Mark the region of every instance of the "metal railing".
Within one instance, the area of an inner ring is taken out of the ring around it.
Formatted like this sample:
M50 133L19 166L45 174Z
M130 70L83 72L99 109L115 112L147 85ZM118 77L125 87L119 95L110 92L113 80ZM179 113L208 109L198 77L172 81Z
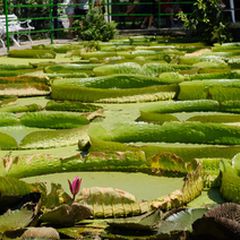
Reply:
M5 15L6 26L5 35L6 43L8 50L11 44L10 39L11 34L17 34L13 32L9 32L8 25L8 15L13 13L22 21L30 18L35 29L30 32L34 39L49 38L52 44L56 38L65 38L69 31L76 30L76 27L69 26L69 17L66 13L66 9L69 5L75 8L79 7L79 4L71 4L67 2L69 0L0 0L0 15ZM178 20L174 17L178 11L182 10L187 13L191 13L194 0L178 0L174 1L160 0L151 1L147 0L143 1L139 0L101 0L102 5L101 7L104 11L105 19L108 21L116 21L118 24L118 28L123 28L127 29L132 28L149 27L142 24L148 18L152 18L152 26L156 28L171 27L178 24ZM83 15L76 13L72 16L74 19L78 19Z

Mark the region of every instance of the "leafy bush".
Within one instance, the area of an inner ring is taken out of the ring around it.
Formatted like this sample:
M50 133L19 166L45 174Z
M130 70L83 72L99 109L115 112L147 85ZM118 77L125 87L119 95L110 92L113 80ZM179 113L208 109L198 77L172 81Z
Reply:
M99 8L93 8L88 11L86 17L82 19L84 20L77 21L73 24L77 27L76 33L82 40L86 40L88 41L92 40L109 41L109 40L114 38L114 36L116 33L116 23L114 22L109 22L109 23L105 21L104 16Z
M31 23L31 25L35 27L36 30L42 30L46 29L47 33L49 28L50 30L50 22L49 18L51 9L52 9L49 4L49 0L16 0L11 3L11 4L14 8L13 7L13 12L20 18L26 18L33 19ZM63 3L63 0L58 0L58 4ZM22 6L20 7L16 7L14 6L18 4ZM59 5L58 9L58 13L61 9ZM37 35L41 35L40 31ZM24 5L28 5L28 6L24 6ZM29 7L30 4L31 7Z
M182 12L178 14L180 18L183 22L185 27L197 36L199 36L204 41L208 43L218 42L222 43L230 40L230 35L229 37L227 22L223 14L223 6L220 0L207 0L209 1L201 0L197 0L194 4L194 9L192 15L188 16Z

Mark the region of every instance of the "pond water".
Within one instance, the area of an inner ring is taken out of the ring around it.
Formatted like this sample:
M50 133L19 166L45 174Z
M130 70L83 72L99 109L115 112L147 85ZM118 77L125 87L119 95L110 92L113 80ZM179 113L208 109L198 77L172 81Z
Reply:
M17 141L18 145L24 137L28 134L35 131L42 131L45 129L33 128L22 126L8 126L6 127L0 127L0 132L7 134L13 137Z
M68 180L72 180L75 176L79 176L83 179L81 188L86 188L95 186L102 187L109 187L118 188L129 192L135 195L137 199L142 200L148 200L155 199L159 197L167 195L176 190L181 188L183 184L183 178L173 178L148 175L143 173L134 173L112 172L73 172L69 173L60 173L31 177L22 180L26 181L30 183L39 182L47 182L49 187L51 182L56 183L60 183L64 189L69 193Z

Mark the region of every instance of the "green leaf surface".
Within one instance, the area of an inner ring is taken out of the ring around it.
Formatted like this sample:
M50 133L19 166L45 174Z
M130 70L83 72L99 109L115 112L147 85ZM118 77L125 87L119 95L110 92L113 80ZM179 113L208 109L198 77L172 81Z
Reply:
M6 231L12 231L26 227L28 225L29 225L33 218L33 212L24 208L23 209L11 211L12 210L9 210L4 214L0 216L0 232L3 233Z
M47 148L60 147L64 146L77 144L80 138L84 138L86 135L86 129L84 128L76 128L74 129L66 129L54 130L36 131L29 134L24 137L20 144L20 147L25 149L32 148Z
M48 128L51 129L63 129L76 128L89 123L89 122L86 117L77 113L54 112L47 111L49 112L43 112L27 113L21 116L20 120L23 125L30 127Z

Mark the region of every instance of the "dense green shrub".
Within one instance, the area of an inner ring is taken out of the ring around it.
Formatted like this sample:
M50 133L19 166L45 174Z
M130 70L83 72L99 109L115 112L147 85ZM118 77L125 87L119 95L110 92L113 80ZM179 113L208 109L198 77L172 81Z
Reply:
M50 4L49 0L18 0L16 1L12 1L11 4L11 10L13 7L13 11L19 18L23 19L27 18L32 19L31 25L35 27L35 30L40 30L38 34L39 35L41 35L42 31L46 29L47 33L49 28L50 30L50 22L49 18L51 11L52 7L48 4ZM58 0L57 3L59 4L65 2L62 0ZM22 7L15 7L16 4L18 4ZM60 6L58 10L58 12L62 10ZM27 7L23 5L31 5Z
M77 21L75 22L75 26L77 26L77 28L76 32L81 39L89 41L92 40L108 41L113 38L117 31L116 30L116 23L114 22L109 22L109 23L105 21L104 16L99 8L93 8L89 10L87 14L83 20Z
M196 0L194 4L194 9L192 14L188 16L182 12L179 13L180 19L184 22L184 26L194 34L207 43L220 42L220 43L228 41L230 39L228 31L228 22L226 18L224 18L223 5L220 0Z

